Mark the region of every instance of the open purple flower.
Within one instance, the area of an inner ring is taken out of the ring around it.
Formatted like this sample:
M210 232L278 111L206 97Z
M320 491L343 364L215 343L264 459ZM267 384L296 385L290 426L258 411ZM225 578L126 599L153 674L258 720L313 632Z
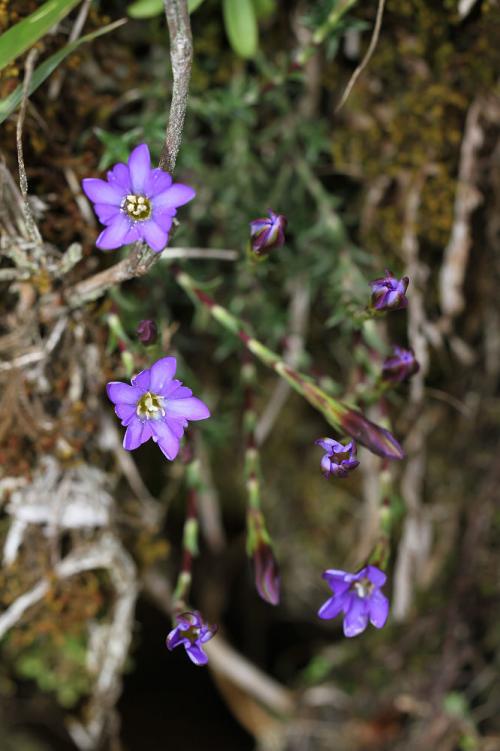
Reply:
M285 231L287 223L286 217L275 213L269 209L269 217L256 219L250 223L251 245L252 251L257 255L265 255L269 251L274 248L283 246L285 242Z
M363 632L367 626L369 621L377 628L382 628L386 622L389 610L389 602L386 596L381 592L381 587L386 583L386 574L375 566L369 565L355 574L339 570L328 570L323 573L323 578L327 581L333 592L333 596L323 604L318 613L319 617L323 619L331 619L343 612L344 616L343 629L346 637L353 637Z
M321 468L323 473L327 478L331 475L338 477L344 478L360 464L356 457L356 445L354 441L350 441L346 446L331 438L323 438L315 441L316 444L321 446L326 452L321 461Z
M387 269L385 277L374 280L370 284L372 291L372 304L375 309L380 311L391 310L396 310L406 308L408 302L405 295L409 281L409 277L403 277L400 281Z
M205 624L199 612L193 612L189 611L176 616L177 624L169 633L166 640L167 647L171 651L179 645L183 645L187 654L193 663L199 666L207 664L208 658L203 650L202 645L211 639L216 632L216 628Z
M132 151L128 160L128 164L118 163L108 172L106 181L96 178L87 178L82 181L83 191L94 204L94 209L100 222L106 226L97 239L96 246L103 250L115 249L142 239L156 252L162 251L168 243L168 236L177 208L189 202L195 195L194 189L181 183L173 183L171 175L158 168L151 168L150 154L147 144L141 144Z
M127 429L124 436L123 445L126 450L134 450L150 438L156 442L167 459L172 460L176 457L179 450L179 444L189 420L201 420L210 417L208 407L199 399L192 396L192 391L184 386L181 381L173 378L176 370L176 359L172 357L165 357L154 363L151 368L143 371L133 378L130 385L120 382L111 382L107 384L107 395L115 405L115 412Z
M406 349L394 346L393 351L393 355L385 360L383 364L382 377L386 380L396 383L402 382L418 372L419 368L419 364L412 349Z

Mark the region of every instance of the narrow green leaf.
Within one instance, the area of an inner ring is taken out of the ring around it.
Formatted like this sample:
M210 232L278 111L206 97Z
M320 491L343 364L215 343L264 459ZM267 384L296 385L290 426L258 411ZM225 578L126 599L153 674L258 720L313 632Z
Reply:
M30 95L47 79L63 60L81 45L114 30L125 23L126 19L121 19L87 35L64 47L46 60L39 66L35 70L31 79L28 95ZM0 101L0 124L14 112L21 102L22 98L22 85L19 85L9 96Z
M81 0L49 0L33 13L6 31L0 38L0 70L2 69L34 44L62 19L78 4Z
M223 0L223 12L225 29L232 48L238 55L246 59L254 57L257 51L258 45L258 29L255 11L252 0Z
M164 0L136 0L127 7L127 14L131 17L137 19L145 19L154 17L163 14L164 10ZM194 12L205 0L188 0L188 9L189 13Z

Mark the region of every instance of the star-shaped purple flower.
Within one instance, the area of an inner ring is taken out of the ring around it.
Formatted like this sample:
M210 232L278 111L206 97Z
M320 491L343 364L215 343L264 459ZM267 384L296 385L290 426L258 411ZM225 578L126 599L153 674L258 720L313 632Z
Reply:
M386 276L375 280L370 283L372 291L372 304L375 309L381 311L402 309L407 307L408 301L405 295L409 282L409 277L404 277L399 281L391 272L386 269Z
M326 437L315 441L316 444L321 446L326 452L321 461L321 467L323 474L327 477L333 475L337 477L344 478L360 464L356 457L356 445L354 441L350 441L346 446L331 438Z
M382 375L384 379L396 383L402 382L418 372L419 368L419 364L412 349L405 349L394 345L393 351L393 355L385 360L383 364Z
M179 645L183 645L188 656L195 665L201 666L207 664L208 658L203 650L202 645L211 639L216 632L216 628L205 624L199 612L191 612L189 611L176 616L177 624L170 632L167 637L166 643L169 650L171 651Z
M269 217L261 218L255 220L250 223L251 247L254 253L258 255L264 255L269 251L274 248L283 246L285 242L285 232L287 221L286 216L277 214L269 209Z
M363 632L367 626L369 621L377 628L382 628L386 622L389 610L389 602L386 596L381 592L381 587L386 583L386 574L375 566L369 565L354 574L339 570L328 570L323 573L323 578L327 581L333 592L333 596L325 602L318 612L318 616L323 619L333 619L343 611L344 615L343 629L346 637L353 637Z
M142 239L156 252L162 251L168 243L168 236L177 208L189 202L195 195L194 189L181 183L173 183L171 175L158 168L151 168L150 153L147 144L141 144L132 151L128 160L128 164L118 163L107 174L107 181L96 178L87 178L82 181L83 191L94 204L94 209L100 222L106 226L97 239L96 246L103 250L115 249Z
M143 371L133 378L130 385L120 382L111 382L107 384L107 395L115 405L115 412L127 429L124 436L123 445L126 450L134 450L150 438L156 442L167 459L172 460L176 457L179 450L179 444L189 420L201 420L210 417L209 408L199 399L192 396L192 391L184 386L181 381L173 378L176 370L176 359L172 357L165 357L154 363L151 368Z

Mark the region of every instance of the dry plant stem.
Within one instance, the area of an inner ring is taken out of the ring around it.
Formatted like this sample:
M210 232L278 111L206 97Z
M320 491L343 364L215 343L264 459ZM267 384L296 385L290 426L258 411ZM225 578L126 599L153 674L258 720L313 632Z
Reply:
M284 362L293 368L297 368L304 345L304 338L308 323L310 304L310 289L304 276L299 276L293 281L289 315L290 323L288 339L283 358ZM286 381L280 380L276 385L270 398L255 428L255 437L256 443L259 447L265 442L273 427L291 392L291 387Z
M171 48L171 59L173 79L173 90L168 123L164 144L159 162L159 167L171 173L174 171L177 157L180 147L187 105L193 55L192 38L187 0L164 0L165 13L169 31Z
M78 39L82 31L85 24L92 1L93 0L84 0L81 7L70 34L68 38L68 44L70 44ZM61 68L58 73L52 80L49 88L48 97L50 101L54 101L59 95L64 78L65 70Z
M422 498L426 459L426 439L430 424L425 411L425 379L429 363L428 344L425 334L427 322L422 288L427 274L419 259L418 230L418 216L425 176L420 174L412 183L402 186L406 197L404 229L402 243L402 251L406 264L405 273L412 281L412 288L408 298L408 338L421 368L412 378L410 388L410 407L414 415L420 415L408 437L408 457L401 483L402 493L405 500L407 511L396 563L393 614L396 619L402 620L408 615L418 574L422 570L429 553L431 538L431 526L422 506Z
M454 208L454 219L450 239L446 248L440 276L440 298L442 311L449 324L464 308L463 287L471 242L471 216L474 210L482 200L482 196L476 187L478 152L484 140L484 134L479 122L485 102L481 99L476 99L469 108L466 119L463 141L461 147L459 171Z
M28 232L31 240L41 246L42 240L37 226L34 219L28 199L28 184L24 161L22 138L23 127L26 113L29 87L33 72L35 62L39 51L34 48L29 52L26 61L23 85L22 99L16 127L16 140L18 161L20 190L23 198L23 211Z
M232 682L241 689L253 697L272 712L281 715L292 715L296 708L295 696L290 691L251 663L234 649L229 644L219 632L214 639L203 646L209 657L209 667ZM167 617L171 618L171 594L169 586L166 580L158 574L149 571L144 580L144 588L146 593Z
M181 142L186 110L192 61L192 39L187 0L165 0L165 13L170 36L173 79L172 99L164 144L159 163L160 167L169 172L173 172ZM137 243L128 257L112 267L89 278L71 288L66 294L65 298L70 307L75 308L100 297L110 288L127 280L145 275L160 256L141 243Z
M374 52L379 38L381 28L384 9L385 4L385 0L379 0L374 28L371 40L368 48L362 61L352 75L336 108L334 113L338 113L347 100L360 75L366 67Z

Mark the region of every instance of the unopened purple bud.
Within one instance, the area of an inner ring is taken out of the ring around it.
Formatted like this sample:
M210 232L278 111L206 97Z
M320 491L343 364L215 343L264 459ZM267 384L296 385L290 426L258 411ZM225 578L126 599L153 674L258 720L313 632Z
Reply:
M272 549L270 545L261 540L258 544L252 558L254 570L255 584L260 597L271 605L278 605L280 598L280 579L279 568Z
M350 441L346 446L331 438L323 438L315 441L316 444L321 446L326 452L321 461L321 467L323 474L327 477L333 475L336 477L344 478L360 464L356 457L356 445L354 441Z
M400 281L387 269L385 277L374 280L370 284L372 291L372 304L375 309L379 311L403 309L407 307L408 302L405 295L409 281L409 277L403 277Z
M266 255L271 249L283 246L285 242L285 231L287 223L286 217L269 210L269 218L260 218L250 222L251 248L256 255Z
M153 320L147 319L141 320L137 327L136 332L139 340L145 345L149 345L155 342L158 335L158 331L156 323Z
M362 413L350 408L346 408L338 417L339 423L345 432L374 453L384 458L399 460L404 458L404 451L398 442L389 431L377 425L364 417Z
M382 376L385 380L397 383L404 381L419 371L419 364L412 349L405 349L395 346L393 349L393 355L385 360L383 364Z

